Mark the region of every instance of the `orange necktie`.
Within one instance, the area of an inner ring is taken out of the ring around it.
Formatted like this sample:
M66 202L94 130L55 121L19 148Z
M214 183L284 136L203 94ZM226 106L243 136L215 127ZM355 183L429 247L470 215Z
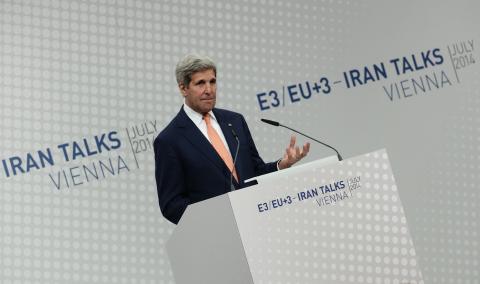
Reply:
M227 166L231 173L232 172L233 172L233 176L238 183L238 179L236 171L234 168L234 166L231 154L225 146L216 130L212 127L210 115L208 113L204 115L204 119L206 123L207 127L207 133L211 143L214 148Z

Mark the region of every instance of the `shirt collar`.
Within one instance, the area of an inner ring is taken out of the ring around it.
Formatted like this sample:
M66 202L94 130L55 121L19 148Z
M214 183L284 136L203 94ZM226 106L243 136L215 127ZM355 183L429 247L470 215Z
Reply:
M183 108L184 106L184 110L187 115L194 123L194 124L198 126L199 125L203 122L203 115L197 112L190 107L185 103L184 102ZM213 112L214 111L209 111L209 114L212 119L216 121L216 118Z

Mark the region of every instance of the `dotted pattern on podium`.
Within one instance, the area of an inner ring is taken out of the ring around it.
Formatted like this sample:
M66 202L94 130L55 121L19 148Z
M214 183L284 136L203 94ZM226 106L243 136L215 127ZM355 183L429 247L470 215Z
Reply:
M296 177L279 177L282 181L276 184L274 192L278 192L279 198L286 196L297 199L290 205L286 205L260 213L252 207L252 203L271 197L272 191L268 189L251 192L247 200L235 196L232 203L254 279L257 283L424 283L417 259L415 250L386 152L378 151L360 158L353 162L349 161L339 164L335 163L320 169L314 169L301 179ZM298 193L315 188L320 196L299 201ZM343 179L348 194L343 195L341 188L336 191L332 184ZM359 187L351 191L348 179L359 177ZM322 193L319 185L331 185L334 191Z

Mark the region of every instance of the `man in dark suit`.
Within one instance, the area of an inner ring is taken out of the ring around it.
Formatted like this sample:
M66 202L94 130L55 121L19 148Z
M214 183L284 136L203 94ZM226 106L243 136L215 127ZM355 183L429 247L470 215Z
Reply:
M231 111L215 108L216 98L216 66L209 58L193 55L188 55L177 64L176 71L177 82L181 93L184 98L184 104L177 115L157 137L154 142L155 162L156 167L155 172L160 209L165 217L172 222L177 224L186 208L190 204L226 193L232 190L248 186L243 180L260 175L287 168L306 156L309 150L309 143L305 144L302 149L295 147L295 137L292 136L290 143L282 159L266 164L259 155L243 115Z

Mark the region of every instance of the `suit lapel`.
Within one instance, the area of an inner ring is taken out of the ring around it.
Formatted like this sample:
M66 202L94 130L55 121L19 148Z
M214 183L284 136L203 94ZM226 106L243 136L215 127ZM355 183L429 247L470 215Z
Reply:
M181 131L184 136L192 145L195 148L200 152L211 162L221 170L228 169L223 161L211 144L201 132L198 128L188 117L182 107L176 118L177 127L181 128Z

